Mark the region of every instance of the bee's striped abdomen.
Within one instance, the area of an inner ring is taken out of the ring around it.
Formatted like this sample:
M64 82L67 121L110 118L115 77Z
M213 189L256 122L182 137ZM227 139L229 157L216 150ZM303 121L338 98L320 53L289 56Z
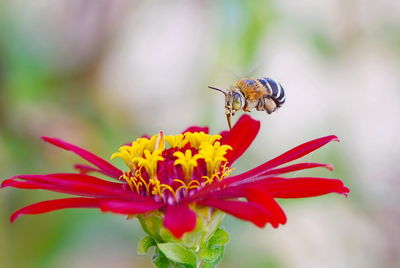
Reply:
M265 87L269 93L269 97L273 99L276 103L279 108L285 101L285 93L283 88L280 83L270 78L262 78L257 80Z

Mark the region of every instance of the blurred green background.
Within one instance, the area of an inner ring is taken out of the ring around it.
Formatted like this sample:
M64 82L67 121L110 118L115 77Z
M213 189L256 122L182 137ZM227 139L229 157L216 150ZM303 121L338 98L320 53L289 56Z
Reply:
M397 205L400 201L400 140L400 2L388 0L268 1L223 0L211 1L140 1L118 0L112 1L58 0L18 1L2 0L0 4L0 175L3 180L15 174L70 172L74 163L85 163L76 156L45 144L38 138L43 135L58 137L88 149L107 159L120 145L145 133L153 134L161 130L174 135L190 125L209 125L214 133L226 128L222 94L206 89L208 85L225 88L243 76L263 77L268 76L280 81L286 89L287 101L279 111L270 116L253 111L252 116L263 122L260 134L250 149L237 164L238 171L253 167L307 140L330 134L337 134L342 140L306 157L305 161L334 163L336 169L332 174L325 171L311 171L311 175L342 178L352 191L348 198L332 195L304 200L280 200L288 215L288 223L276 230L270 227L262 229L230 217L225 218L224 226L232 233L222 267L400 267L400 212ZM143 234L136 220L126 221L124 217L87 209L65 210L37 216L24 216L13 224L9 224L9 215L17 209L30 203L64 196L44 191L29 191L3 188L0 194L0 267L116 267L152 267L149 257L136 255L136 244Z

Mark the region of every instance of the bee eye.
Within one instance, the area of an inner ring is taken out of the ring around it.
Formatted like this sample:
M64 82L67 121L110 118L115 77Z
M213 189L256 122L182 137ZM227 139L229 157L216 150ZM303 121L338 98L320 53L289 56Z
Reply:
M240 103L242 98L241 97L239 94L235 94L233 97L233 102L236 103L234 102L239 102Z
M242 106L240 101L234 101L233 103L233 107L236 111L237 110L241 109L241 105Z
M242 108L243 104L243 100L241 95L237 93L235 94L233 94L233 96L232 105L233 109L238 110Z

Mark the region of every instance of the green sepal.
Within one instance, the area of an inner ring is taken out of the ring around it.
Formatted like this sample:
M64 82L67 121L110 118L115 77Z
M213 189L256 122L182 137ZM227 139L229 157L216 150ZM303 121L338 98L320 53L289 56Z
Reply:
M150 214L142 214L137 216L142 227L145 232L151 237L152 237L158 241L163 241L159 234L160 229L163 229L163 219L159 212L154 212Z
M207 247L211 247L222 246L226 245L229 241L230 237L230 235L228 232L221 228L218 228L215 232L213 236L207 241Z
M161 243L157 244L158 249L164 254L166 258L173 262L184 264L184 267L196 267L197 262L197 258L196 256L192 251L177 243L171 243Z
M213 268L217 267L217 266L222 260L224 256L225 246L220 246L219 248L218 246L216 257L213 261L204 261L204 265L203 263L202 268Z
M229 233L227 232L223 229L219 228L214 234L207 242L205 246L201 248L198 254L199 258L200 258L205 261L206 267L215 267L222 259L224 254L225 246L223 246L229 242Z
M159 233L160 238L161 236L161 241L166 242L180 242L178 241L180 240L173 236L173 235L169 230L163 227L164 228L160 228Z
M139 242L137 248L137 253L141 255L145 255L148 252L149 248L157 245L155 240L152 237L148 236L144 236Z

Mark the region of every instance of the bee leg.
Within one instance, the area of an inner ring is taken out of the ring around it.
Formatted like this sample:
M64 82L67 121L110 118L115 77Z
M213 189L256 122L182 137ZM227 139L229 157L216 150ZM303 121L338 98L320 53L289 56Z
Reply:
M257 111L261 111L264 110L264 102L265 102L263 98L259 99L259 100L256 107Z
M270 114L276 110L277 108L277 106L275 102L270 98L265 98L264 101L264 107L267 113Z
M245 104L243 108L243 111L247 112L251 112L250 107L249 109L250 105L250 102L247 98L245 101Z

